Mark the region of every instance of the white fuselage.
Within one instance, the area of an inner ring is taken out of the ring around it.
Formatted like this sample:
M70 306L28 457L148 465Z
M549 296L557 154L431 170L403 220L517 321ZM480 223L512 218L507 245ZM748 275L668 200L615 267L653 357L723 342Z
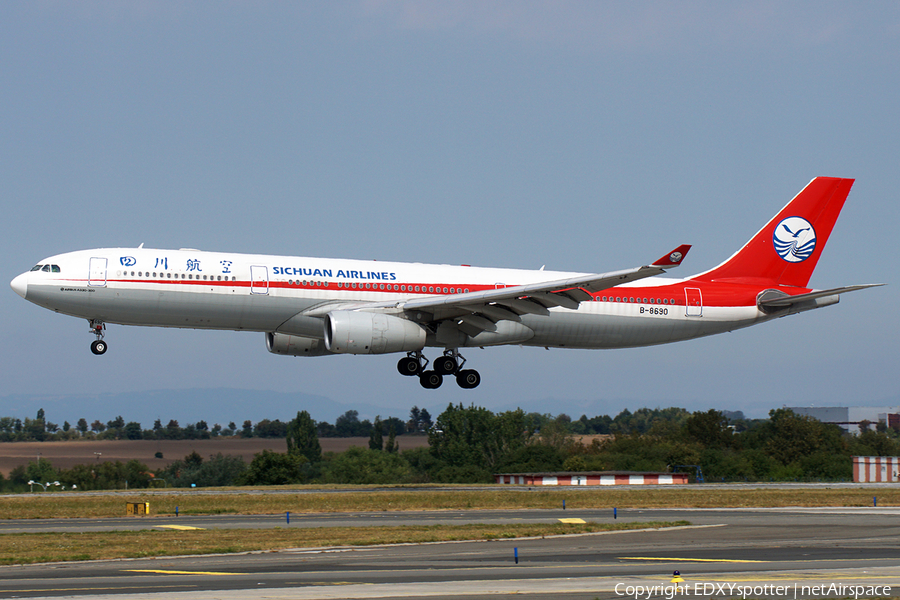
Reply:
M257 255L180 250L132 249L81 250L51 257L40 263L41 269L24 273L13 282L13 288L29 301L57 312L100 322L128 325L274 332L319 339L323 338L323 311L334 304L403 302L414 298L461 293L558 280L581 275L577 273L372 261ZM710 283L654 277L593 293L593 301L582 302L575 308L552 307L548 315L523 314L520 321L490 335L477 336L460 345L479 346L511 343L548 347L607 348L642 346L685 340L745 327L773 317L756 308L757 286L729 285L727 302L709 302L718 295ZM429 333L428 346L445 346Z

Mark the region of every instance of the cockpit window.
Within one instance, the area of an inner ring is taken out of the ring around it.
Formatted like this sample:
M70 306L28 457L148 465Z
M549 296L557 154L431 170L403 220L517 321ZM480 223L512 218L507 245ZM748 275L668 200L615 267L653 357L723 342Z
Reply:
M43 265L37 264L39 265L35 265L31 270L32 271L39 271L42 269Z
M60 271L60 267L57 265L51 265L51 271L54 273L59 273Z
M51 266L49 265L44 265L41 270L41 271L46 272L50 272L51 270Z

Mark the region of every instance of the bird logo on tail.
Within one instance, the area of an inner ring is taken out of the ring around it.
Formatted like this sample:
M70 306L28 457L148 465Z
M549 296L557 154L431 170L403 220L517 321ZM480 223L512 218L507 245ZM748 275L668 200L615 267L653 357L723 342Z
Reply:
M815 231L809 221L801 217L786 217L776 227L773 234L773 242L776 253L785 261L796 263L804 261L812 255L816 245L816 236Z

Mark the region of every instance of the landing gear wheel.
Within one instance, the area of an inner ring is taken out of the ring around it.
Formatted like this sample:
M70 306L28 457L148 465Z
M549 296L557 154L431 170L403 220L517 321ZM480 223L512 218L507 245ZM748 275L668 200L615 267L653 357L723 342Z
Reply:
M404 357L399 360L397 367L400 374L406 376L412 376L419 375L421 368L419 361L413 357Z
M470 389L477 387L480 383L481 379L480 374L475 370L469 369L467 370L459 371L456 376L457 383L461 388Z
M423 388L430 389L437 389L443 384L443 376L435 371L431 370L423 371L420 376L420 382Z
M433 365L436 372L442 375L447 375L455 373L457 371L458 367L456 359L452 356L444 355L434 360Z
M101 340L95 340L90 346L92 353L96 355L100 355L104 354L107 350L107 343Z

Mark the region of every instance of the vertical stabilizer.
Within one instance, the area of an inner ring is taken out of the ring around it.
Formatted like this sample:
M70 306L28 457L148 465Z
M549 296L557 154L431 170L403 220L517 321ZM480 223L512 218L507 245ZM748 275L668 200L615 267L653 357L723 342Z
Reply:
M720 265L709 271L698 275L696 279L708 281L726 281L806 287L853 184L854 179L816 177L745 245L736 253Z

